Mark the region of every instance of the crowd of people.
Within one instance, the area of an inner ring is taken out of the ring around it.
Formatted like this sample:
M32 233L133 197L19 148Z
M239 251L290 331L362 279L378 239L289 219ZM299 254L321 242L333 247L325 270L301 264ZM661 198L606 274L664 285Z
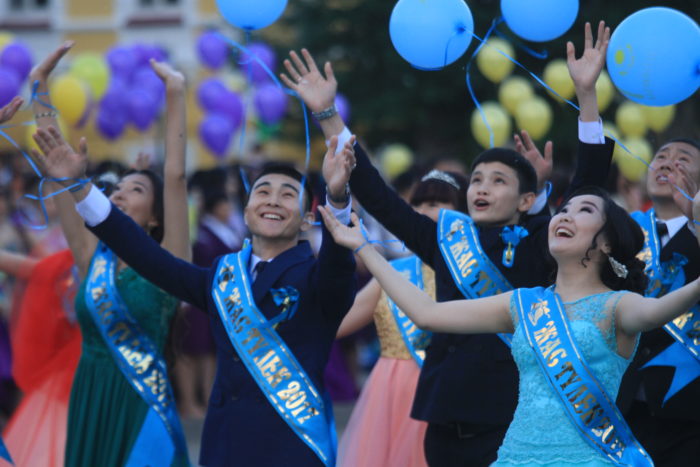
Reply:
M629 213L606 190L615 142L604 135L594 87L605 63L610 31L602 21L595 32L586 23L582 53L567 43L567 63L580 109L575 173L550 197L554 149L549 142L541 151L525 131L515 136L512 148L490 148L475 156L468 174L431 167L412 172L406 194L389 186L335 108L337 85L330 62L319 69L309 51L290 52L281 79L310 108L328 143L321 174L306 175L287 164L269 163L248 172L249 193L237 167L204 171L186 178L185 78L168 64L150 61L166 88L165 158L160 176L143 157L131 170L117 164L90 164L88 140L72 147L61 134L47 85L52 71L73 46L67 41L32 70L31 79L42 98L29 102L37 123L33 158L56 195L43 200L49 214L43 231L26 227L38 218L36 205L18 201L35 187L16 153L1 161L0 269L3 273L2 305L9 319L0 335L0 397L10 418L2 436L16 465L123 466L190 465L180 417L205 417L199 463L208 466L390 466L693 465L700 456L700 347L697 334L700 323L700 251L697 234L700 212L700 143L690 138L670 140L657 149L645 181L651 209ZM337 341L366 328L374 320L381 353L364 386L341 438L337 441L326 369ZM379 250L378 224L410 251L388 261ZM0 124L11 121L23 102L18 97L0 111ZM23 396L18 404L12 380ZM357 277L369 279L359 289Z

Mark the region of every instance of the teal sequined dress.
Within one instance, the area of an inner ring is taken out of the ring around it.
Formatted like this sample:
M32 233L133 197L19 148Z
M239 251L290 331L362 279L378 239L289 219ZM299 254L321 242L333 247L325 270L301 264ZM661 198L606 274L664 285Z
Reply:
M568 418L558 397L547 381L519 323L514 301L511 301L511 316L516 327L512 343L512 353L520 374L518 404L512 421L498 454L498 461L491 465L501 467L522 466L565 466L588 467L613 465L586 442ZM574 338L591 370L613 400L616 398L621 379L632 358L624 358L618 354L615 332L615 309L619 300L626 292L605 292L564 304Z

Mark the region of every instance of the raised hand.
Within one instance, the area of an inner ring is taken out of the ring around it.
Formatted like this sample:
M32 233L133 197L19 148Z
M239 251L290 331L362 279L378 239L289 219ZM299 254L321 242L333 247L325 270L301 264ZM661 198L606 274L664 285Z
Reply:
M324 223L331 234L336 243L350 249L355 250L364 244L367 241L361 231L360 222L358 216L353 212L351 215L352 227L344 225L324 206L319 206L319 210L323 219Z
M11 101L0 109L0 125L11 120L24 102L22 98L16 95Z
M567 42L567 64L570 75L575 85L577 93L595 91L595 84L605 64L607 48L609 43L611 31L609 27L606 27L604 21L600 21L598 28L596 40L594 45L591 26L588 22L585 25L584 51L580 59L576 59L575 47L572 42Z
M668 178L671 183L675 185L673 194L673 198L675 203L684 215L690 219L700 219L694 215L696 208L696 203L685 196L697 199L700 194L698 184L694 177L691 176L686 166L680 163L676 163L673 171L669 173Z
M334 199L343 199L346 193L346 187L349 181L351 173L355 165L354 145L356 136L352 136L345 144L342 151L336 153L338 142L337 136L332 136L328 149L323 161L322 172L325 182L326 180L327 190L332 203Z
M42 163L45 173L50 176L59 179L77 180L85 177L88 160L86 138L81 138L79 146L79 151L77 152L63 139L59 131L54 126L49 126L48 129L39 129L34 133L33 138L39 147L41 151L32 150L33 156ZM65 185L71 182L64 182Z
M45 82L51 73L65 54L73 47L74 43L73 41L67 41L62 44L50 54L44 58L45 59L33 68L30 74L30 83L38 80L41 82Z
M150 61L150 65L156 74L165 84L167 90L184 91L185 87L185 79L184 75L165 62L159 62L152 58Z
M324 66L325 77L321 74L316 65L313 58L307 49L300 50L304 60L303 62L294 50L290 52L290 59L284 59L284 65L289 75L281 72L280 76L285 85L296 92L302 99L312 112L318 112L328 108L334 105L337 89L337 83L330 62L326 62Z
M132 168L138 171L146 170L151 167L151 154L141 151L138 154L134 164L132 164Z
M514 134L515 149L531 163L536 172L538 181L537 186L538 193L543 189L546 181L550 178L553 167L553 145L552 141L547 141L544 147L544 157L532 140L529 134L526 130L521 130L521 135Z

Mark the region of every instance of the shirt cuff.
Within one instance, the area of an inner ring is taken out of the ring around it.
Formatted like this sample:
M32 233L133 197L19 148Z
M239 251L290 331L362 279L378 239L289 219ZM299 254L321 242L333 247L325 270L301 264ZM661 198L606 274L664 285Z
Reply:
M88 194L84 199L76 204L76 209L79 215L81 216L88 226L93 227L101 223L107 218L111 211L111 204L108 198L97 188L93 184Z
M341 153L343 149L346 142L352 137L352 134L346 125L343 129L341 133L337 135L338 141L337 149L336 150L336 154ZM326 139L326 147L330 147L330 141Z
M528 214L534 215L540 212L546 206L547 202L547 197L548 199L547 192L548 190L545 188L539 192L532 207L529 209Z
M350 196L347 206L345 208L339 209L333 206L330 201L327 195L326 200L325 207L329 209L334 216L338 219L338 221L345 225L349 225L351 221L352 199Z
M605 139L602 121L600 118L594 122L582 122L579 117L578 126L578 137L581 142L589 144L605 144Z

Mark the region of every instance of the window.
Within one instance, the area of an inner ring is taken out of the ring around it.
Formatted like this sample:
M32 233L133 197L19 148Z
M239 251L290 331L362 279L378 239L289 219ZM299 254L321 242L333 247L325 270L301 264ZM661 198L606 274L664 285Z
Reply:
M46 10L49 4L49 0L10 0L10 8L9 8L11 12L25 12Z

